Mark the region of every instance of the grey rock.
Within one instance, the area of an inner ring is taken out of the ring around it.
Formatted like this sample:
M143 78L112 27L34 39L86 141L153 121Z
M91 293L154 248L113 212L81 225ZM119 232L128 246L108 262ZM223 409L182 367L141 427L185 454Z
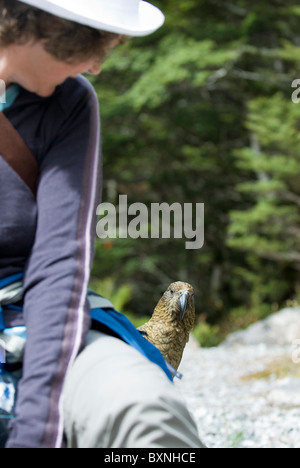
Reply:
M300 339L300 308L287 308L271 316L266 319L251 325L248 329L239 331L229 335L222 345L225 346L238 344L251 345L262 343L266 345L281 345L290 344L295 340Z
M214 348L197 348L193 343L187 347L180 369L184 376L183 381L177 381L175 385L185 400L198 425L200 438L210 448L300 448L300 378L297 378L300 363L293 363L293 341L300 338L300 308L283 310L269 318L254 325L243 331L232 334L223 344ZM279 378L276 373L268 372L273 362L288 363L287 372L292 369L292 374Z
M288 378L281 379L276 382L273 388L267 397L267 402L281 406L290 407L300 407L300 379L296 378L286 377Z

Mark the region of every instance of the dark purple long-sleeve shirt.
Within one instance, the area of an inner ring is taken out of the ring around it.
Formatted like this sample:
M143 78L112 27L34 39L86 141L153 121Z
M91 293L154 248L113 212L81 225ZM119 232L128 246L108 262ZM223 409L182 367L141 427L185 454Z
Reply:
M24 304L23 315L13 312L4 312L6 326L27 325L27 342L24 361L24 372L19 388L17 415L7 447L11 448L32 447L61 447L63 438L62 387L67 370L72 365L82 346L84 338L89 326L89 312L86 300L87 289L91 266L95 228L94 223L100 185L99 126L97 98L92 88L84 78L69 79L48 98L41 98L22 89L16 101L4 113L23 138L37 160L39 167L38 190L36 200L24 183L0 155L0 279L25 270L24 287Z

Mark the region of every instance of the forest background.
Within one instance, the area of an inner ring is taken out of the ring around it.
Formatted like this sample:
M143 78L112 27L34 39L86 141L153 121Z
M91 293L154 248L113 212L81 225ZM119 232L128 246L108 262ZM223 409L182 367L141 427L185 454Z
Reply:
M192 283L196 293L197 325L194 333L203 346L216 345L231 331L248 325L286 306L300 303L300 105L292 100L294 80L300 79L300 6L289 0L234 0L158 0L152 2L163 10L166 16L165 26L152 36L127 41L110 54L99 77L90 78L98 93L101 110L104 169L103 200L117 205L119 194L128 195L128 203L205 203L205 246L199 250L186 250L185 239L115 239L97 240L91 287L112 300L117 309L127 313L138 324L151 314L162 292L172 282L178 280Z

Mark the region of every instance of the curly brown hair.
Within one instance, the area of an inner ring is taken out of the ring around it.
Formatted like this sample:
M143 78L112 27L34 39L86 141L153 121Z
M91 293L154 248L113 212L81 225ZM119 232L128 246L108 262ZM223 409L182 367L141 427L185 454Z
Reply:
M17 0L0 0L0 49L13 44L23 44L32 40L43 41L45 50L59 60L73 63L95 57L104 61L107 51L123 40L124 36L104 31L97 30L83 25L54 16L34 7L29 6Z

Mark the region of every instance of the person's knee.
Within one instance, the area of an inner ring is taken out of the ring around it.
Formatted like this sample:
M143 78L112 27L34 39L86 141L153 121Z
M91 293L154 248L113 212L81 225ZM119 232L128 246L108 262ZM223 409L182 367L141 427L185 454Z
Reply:
M124 399L123 403L113 408L109 418L109 424L110 430L109 434L108 447L145 448L198 448L202 447L198 434L197 428L185 405L177 392L175 388L169 386L169 382L166 380L166 385L158 387L155 391L149 392L144 384L137 387L134 393L134 398L129 400Z
M64 395L66 430L69 446L73 447L124 448L159 447L200 447L196 427L174 386L159 367L151 363L135 350L122 343L111 342L110 354L103 345L106 341L102 342L91 346L77 362L67 378Z
M119 376L121 380L108 378L100 385L95 384L87 389L84 383L75 389L71 406L71 412L67 417L69 424L68 435L69 445L81 447L116 448L131 448L158 447L162 448L201 447L196 427L185 406L177 394L175 389L162 374L162 383L158 377L156 386L155 380L144 378L140 380L135 377L124 380L124 376Z

